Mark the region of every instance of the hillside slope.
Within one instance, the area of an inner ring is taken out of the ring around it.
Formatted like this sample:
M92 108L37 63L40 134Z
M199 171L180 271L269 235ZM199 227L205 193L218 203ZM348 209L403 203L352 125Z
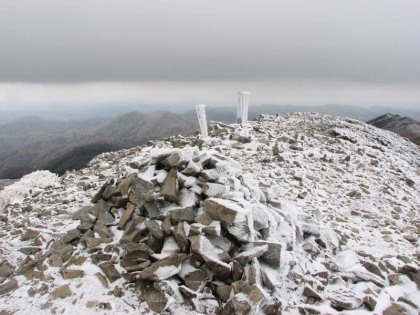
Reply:
M87 168L58 177L48 172L37 172L26 176L0 193L1 231L0 241L2 281L0 285L0 311L24 313L57 312L65 314L84 313L147 313L164 310L169 313L208 314L223 310L227 315L235 312L276 314L280 311L284 314L418 314L420 307L420 254L419 250L420 168L420 150L416 145L396 135L352 119L309 113L298 113L277 116L261 116L249 127L212 125L209 139L203 142L196 137L173 137L165 141L154 141L145 146L102 154L91 161Z
M51 129L51 125L41 120L37 119L27 128L20 132L9 135L12 131L11 126L4 126L4 133L0 133L0 178L17 178L36 170L49 170L62 172L66 170L77 169L86 165L89 160L99 153L143 144L150 140L159 139L172 135L193 133L196 129L196 120L192 121L185 118L181 115L165 112L147 114L133 112L118 117L90 128L76 128L72 130L64 129L69 127L64 126L62 131ZM22 124L18 124L19 129ZM60 161L64 162L60 165Z
M406 117L402 117L398 115L395 115L387 113L376 118L368 121L367 123L382 129L391 131L397 134L410 140L415 144L420 145L420 123L410 118Z

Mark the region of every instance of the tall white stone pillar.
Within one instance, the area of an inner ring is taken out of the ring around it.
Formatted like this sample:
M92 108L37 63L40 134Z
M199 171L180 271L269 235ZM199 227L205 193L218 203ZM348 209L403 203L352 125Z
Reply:
M240 91L238 93L237 118L237 123L241 123L246 124L248 121L248 114L249 100L250 92Z
M206 105L202 104L198 104L197 106L196 104L196 110L200 128L202 138L206 138L208 137L208 133L206 115Z

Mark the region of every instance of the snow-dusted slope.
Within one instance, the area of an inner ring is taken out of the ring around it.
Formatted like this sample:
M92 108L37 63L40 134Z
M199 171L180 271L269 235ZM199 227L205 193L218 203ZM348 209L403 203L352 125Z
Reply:
M355 120L310 113L298 113L278 116L262 116L249 127L213 125L211 138L202 145L201 151L235 160L240 171L242 184L263 193L260 199L262 211L266 208L275 209L281 224L270 232L273 238L282 242L281 266L269 272L276 288L268 294L279 299L283 313L315 312L335 314L342 308L346 314L368 314L376 301L373 313L378 314L387 309L389 313L399 307L405 308L406 314L419 312L419 268L420 150L416 145L389 132L383 131ZM120 279L104 288L95 274L102 271L92 261L91 253L80 244L73 248L72 258L66 264L71 268L84 271L83 277L65 279L49 256L53 242L68 231L77 227L80 222L71 219L72 214L87 204L107 180L114 179L118 181L147 164L156 148L188 147L201 142L196 138L174 137L166 141L154 142L147 146L101 155L92 160L89 167L77 172L70 172L59 178L49 172L38 172L29 175L0 192L0 283L0 309L23 314L49 312L70 314L103 313L137 313L148 310L146 302L140 303L132 286ZM180 310L193 312L192 308L179 303L175 298L166 311ZM113 230L116 240L123 233L114 226ZM257 305L253 310L261 313L264 308ZM225 176L232 176L227 168Z

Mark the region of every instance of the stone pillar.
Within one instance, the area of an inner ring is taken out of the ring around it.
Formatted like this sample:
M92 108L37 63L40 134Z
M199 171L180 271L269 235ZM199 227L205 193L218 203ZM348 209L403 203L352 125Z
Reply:
M248 121L248 114L249 100L250 92L240 91L238 93L237 118L237 123L241 123L246 124Z
M196 110L200 128L202 138L206 138L208 137L208 133L206 115L206 105L202 104L198 104L197 106L196 104Z

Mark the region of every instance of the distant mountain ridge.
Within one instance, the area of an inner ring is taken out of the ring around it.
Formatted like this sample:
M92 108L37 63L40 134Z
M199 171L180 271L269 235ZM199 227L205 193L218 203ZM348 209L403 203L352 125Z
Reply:
M75 169L85 166L90 159L103 152L116 150L144 144L148 141L174 135L191 133L198 129L196 111L192 109L181 115L166 111L149 113L131 112L106 120L102 118L107 112L98 112L98 117L72 121L49 121L33 116L23 117L0 125L0 178L18 178L37 169L45 169L60 173L66 170ZM337 105L331 104L320 106L264 105L249 105L249 121L262 114L277 114L297 112L317 112L349 117L365 121L383 114L386 110L382 107L375 107L367 108L349 105ZM207 120L231 123L236 121L236 107L217 107L207 106ZM415 119L420 116L420 110L402 110L397 113L407 115Z
M408 117L402 117L398 115L387 113L371 120L367 122L367 123L382 129L388 130L398 134L401 136L406 138L410 140L414 143L420 146L420 123Z
M388 112L392 109L382 106L364 107L352 105L347 105L329 104L317 106L299 105L286 105L264 104L262 105L249 105L249 120L254 120L259 114L280 114L300 112L315 112L323 114L327 114L348 117L360 120L365 122L381 115L385 112ZM207 116L208 120L230 122L232 123L236 121L236 107L215 107L207 106ZM399 114L411 117L420 120L420 110L401 108L397 110ZM192 109L185 114L194 119L196 115L195 110Z
M4 125L0 126L0 178L18 178L37 169L45 169L55 172L62 173L66 170L77 169L83 167L94 157L101 153L144 144L148 141L174 135L191 133L197 129L196 119L191 120L184 116L168 112L159 112L147 114L136 112L131 112L88 128L69 128L61 127L53 128L54 124L44 121L38 117L19 119Z

